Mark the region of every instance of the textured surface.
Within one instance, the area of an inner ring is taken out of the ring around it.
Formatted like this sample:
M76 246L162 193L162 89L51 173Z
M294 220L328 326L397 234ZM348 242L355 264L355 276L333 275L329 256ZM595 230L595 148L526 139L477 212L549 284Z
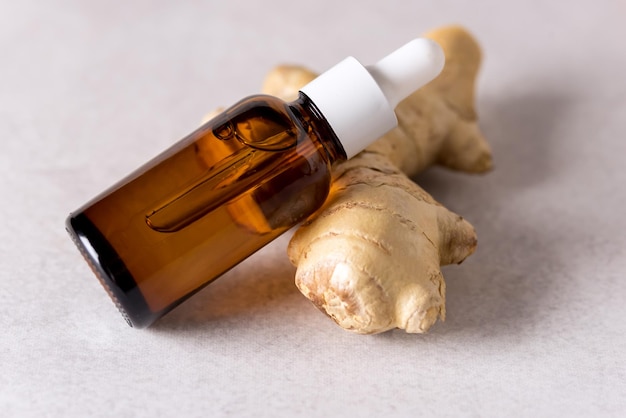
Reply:
M0 1L0 213L3 224L0 246L0 407L2 416L217 416L230 414L238 416L469 416L619 416L626 408L626 169L626 79L624 2L537 2L401 2L397 3L317 1L307 5L290 2L190 2L132 1L118 7L103 1ZM367 63L415 35L447 23L462 23L476 35L486 52L477 97L482 128L495 150L496 172L479 178L433 169L418 179L442 203L471 221L479 233L479 251L461 266L443 269L447 280L447 320L425 336L393 332L371 337L352 335L338 328L298 293L285 252L287 237L279 239L190 300L149 331L129 330L63 230L65 215L192 129L205 112L259 90L265 72L278 62L293 61L321 71L350 53Z

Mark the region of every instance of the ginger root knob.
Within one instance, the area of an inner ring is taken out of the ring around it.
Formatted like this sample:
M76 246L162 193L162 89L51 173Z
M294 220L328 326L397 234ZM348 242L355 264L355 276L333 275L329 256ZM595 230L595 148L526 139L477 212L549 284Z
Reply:
M333 185L331 196L325 207L317 216L300 227L291 241L288 250L290 260L297 266L296 283L301 292L342 327L360 333L376 333L399 327L413 333L425 332L434 324L438 317L445 318L445 285L439 264L459 263L473 252L477 243L473 227L466 221L446 209L396 168L383 156L373 155L367 158L367 165L343 164Z

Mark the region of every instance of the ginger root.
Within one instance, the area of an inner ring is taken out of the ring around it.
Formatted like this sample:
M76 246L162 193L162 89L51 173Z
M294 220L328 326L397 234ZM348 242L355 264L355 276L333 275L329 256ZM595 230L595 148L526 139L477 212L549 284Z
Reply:
M439 265L459 263L474 252L478 241L473 227L461 217L447 210L409 178L433 164L440 164L454 169L475 173L488 171L492 165L491 152L477 125L477 119L473 104L475 80L480 62L480 48L470 34L460 27L448 27L436 30L426 35L439 43L445 51L446 64L441 76L400 103L396 110L399 126L352 159L336 166L330 195L323 208L297 230L288 247L289 259L297 267L296 284L302 293L343 328L368 335L400 327L410 333L425 333L439 318L445 320L445 284ZM269 74L263 88L264 92L292 100L299 88L316 76L310 70L296 66L281 66Z

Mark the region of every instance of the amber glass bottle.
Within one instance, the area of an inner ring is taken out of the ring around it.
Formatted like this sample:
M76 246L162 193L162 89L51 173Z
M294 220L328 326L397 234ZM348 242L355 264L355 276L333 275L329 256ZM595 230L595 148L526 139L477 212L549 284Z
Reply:
M206 124L117 185L113 191L106 193L69 217L67 226L102 282L110 291L122 313L133 326L140 327L147 325L190 295L319 208L327 197L332 162L345 159L345 153L332 131L308 97L301 93L299 100L288 104L269 96L257 96L244 100Z
M332 164L352 156L395 125L396 121L393 109L400 100L437 75L443 66L443 54L434 42L419 38L404 46L371 67L365 68L352 58L348 58L303 88L298 99L290 104L269 96L254 96L243 100L204 125L184 139L69 216L66 223L69 233L129 324L139 328L147 326L207 284L318 209L326 199L330 185Z

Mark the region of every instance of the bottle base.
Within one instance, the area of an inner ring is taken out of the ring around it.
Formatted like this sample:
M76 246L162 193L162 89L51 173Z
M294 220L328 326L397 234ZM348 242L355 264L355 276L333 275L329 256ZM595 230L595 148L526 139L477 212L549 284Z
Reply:
M155 313L150 310L134 279L115 250L108 242L97 228L85 214L81 212L75 215L71 213L66 222L66 229L77 247L117 307L129 326L136 328L145 328L162 316L161 312Z

